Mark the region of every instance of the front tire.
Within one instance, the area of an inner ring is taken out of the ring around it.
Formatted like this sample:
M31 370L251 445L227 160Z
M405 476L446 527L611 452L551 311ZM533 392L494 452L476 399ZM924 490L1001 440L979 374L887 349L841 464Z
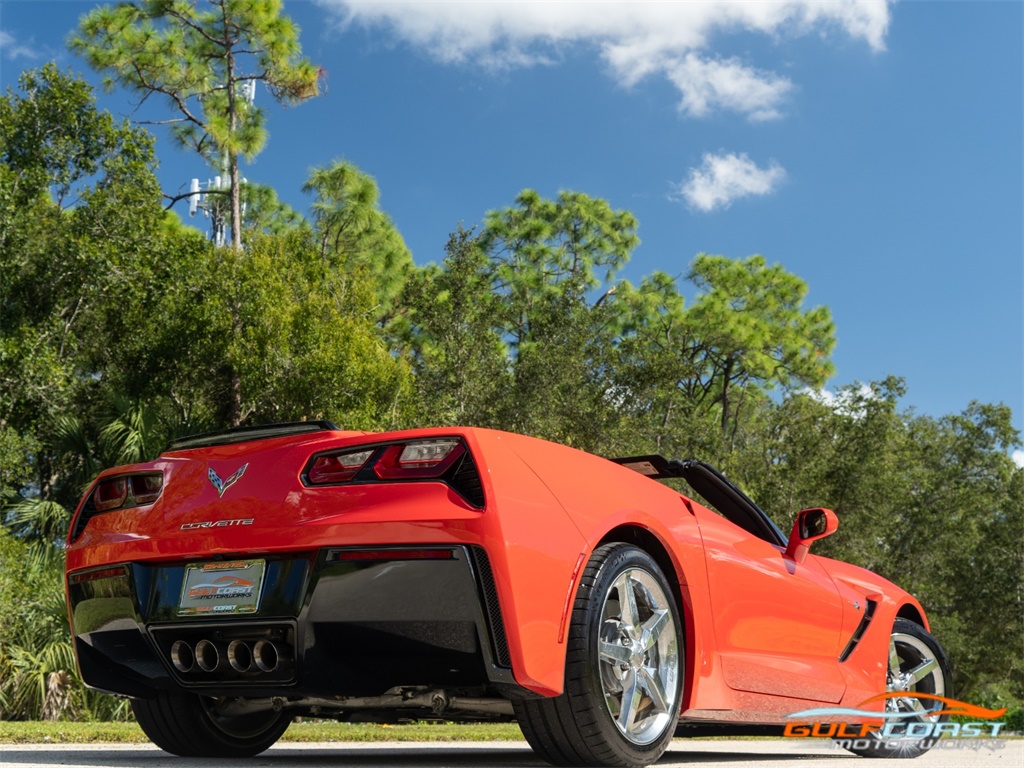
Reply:
M596 549L581 578L568 631L565 685L561 697L514 702L521 729L534 750L549 763L560 766L645 766L657 760L667 748L677 725L684 666L679 614L673 592L657 563L645 551L623 543L612 543Z
M948 660L939 642L919 624L897 617L890 638L887 685L886 713L905 714L903 731L917 723L938 723L948 720L948 715L930 715L944 707L943 703L932 700L915 698L913 694L920 693L949 698L953 697L951 669ZM913 758L924 754L936 743L936 738L915 738L901 734L901 729L897 728L887 738L876 732L871 734L867 746L857 746L857 740L846 749L863 757L882 758Z
M184 757L233 758L251 757L264 751L274 744L289 726L292 716L285 712L270 711L227 717L217 714L214 699L193 694L160 693L152 699L131 699L132 708L142 729L154 744L169 753Z

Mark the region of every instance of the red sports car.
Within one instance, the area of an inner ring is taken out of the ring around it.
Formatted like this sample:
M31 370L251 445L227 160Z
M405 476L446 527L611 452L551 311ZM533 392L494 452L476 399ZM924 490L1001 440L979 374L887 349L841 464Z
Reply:
M86 685L130 698L138 721L155 744L176 755L237 757L256 754L274 744L296 715L391 722L397 718L516 719L535 751L555 765L643 766L658 759L675 733L784 724L788 715L807 708L854 707L874 697L870 710L922 723L939 719L926 696L951 696L949 665L916 599L870 571L807 553L812 541L836 531L835 513L821 508L801 511L788 539L750 499L708 464L649 456L610 460L530 437L476 428L444 428L386 433L345 432L324 421L236 429L177 440L154 462L108 469L90 486L73 518L67 545L67 597L78 665ZM857 750L868 755L920 754L926 741L901 750L879 740ZM656 481L668 477L685 479L702 504Z

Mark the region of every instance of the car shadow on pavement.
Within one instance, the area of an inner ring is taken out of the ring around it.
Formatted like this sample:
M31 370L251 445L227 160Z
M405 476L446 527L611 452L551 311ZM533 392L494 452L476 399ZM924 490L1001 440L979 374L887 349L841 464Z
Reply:
M12 768L18 766L77 768L211 768L311 768L322 766L335 766L349 768L427 768L485 766L496 768L511 768L515 766L538 768L547 765L527 747L461 747L456 745L426 749L414 746L398 748L376 748L372 746L338 749L327 747L313 749L278 746L252 758L234 759L181 758L153 748L115 747L100 745L0 745L0 768Z
M428 747L421 745L401 745L345 747L279 745L251 759L220 759L213 763L209 759L177 757L156 749L131 746L112 747L105 745L0 745L0 768L23 766L75 768L191 768L195 766L222 768L311 768L325 766L352 768L448 768L475 767L498 768L541 768L547 765L525 745L492 746L484 745L465 746L434 744ZM677 747L668 751L656 765L728 765L741 762L767 764L784 761L825 760L850 758L845 753L813 754L796 749L764 754L747 751L703 750Z

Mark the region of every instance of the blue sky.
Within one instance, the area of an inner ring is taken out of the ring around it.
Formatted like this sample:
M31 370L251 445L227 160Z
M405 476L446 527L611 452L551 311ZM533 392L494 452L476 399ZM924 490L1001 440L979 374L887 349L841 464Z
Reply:
M527 186L549 197L566 188L605 198L637 215L641 242L623 276L634 282L656 269L683 276L694 254L705 251L740 258L759 253L808 281L808 305L828 304L838 327L833 387L900 374L910 386L903 405L937 416L962 410L972 399L1010 404L1018 429L1024 422L1024 2L707 2L703 3L415 2L377 3L285 0L285 12L299 23L304 54L327 70L327 94L302 106L284 110L258 91L269 118L270 142L245 172L305 212L309 202L299 191L310 169L344 157L378 179L382 201L420 264L440 259L447 235L458 223L478 224L487 210L507 206ZM21 70L54 59L99 81L63 44L79 16L95 4L73 0L0 0L0 85L12 86ZM165 192L214 173L161 137L158 149ZM132 108L124 93L100 95L100 105L122 115ZM153 119L169 116L159 108L144 115Z

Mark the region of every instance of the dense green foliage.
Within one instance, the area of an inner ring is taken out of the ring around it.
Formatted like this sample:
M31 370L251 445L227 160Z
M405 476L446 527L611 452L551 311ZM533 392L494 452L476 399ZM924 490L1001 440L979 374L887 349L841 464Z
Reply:
M240 424L318 418L366 430L466 423L524 432L604 454L696 455L721 466L787 530L797 509L821 505L837 510L842 527L815 551L864 565L898 582L921 599L954 663L958 696L990 706L1024 699L1022 599L1024 592L1024 473L1007 456L1021 442L1006 406L972 403L962 413L936 417L900 410L901 379L850 385L829 401L815 394L831 376L834 329L828 308L804 306L807 287L800 278L756 255L741 259L699 253L684 282L656 272L633 285L618 277L638 242L634 217L584 193L562 192L553 200L526 189L507 207L487 212L478 229L454 231L435 263L417 267L380 202L375 180L347 162L313 170L305 187L313 199L309 221L279 203L273 189L252 187L244 249L218 248L162 210L150 136L97 110L89 86L50 65L26 74L0 102L0 719L126 715L114 699L85 692L75 677L61 592L61 543L79 495L101 467L153 458L173 436Z
M262 150L267 138L264 112L245 96L245 91L262 82L276 100L290 105L317 96L319 72L309 61L301 58L297 26L283 14L281 0L210 0L201 4L193 0L141 0L98 7L83 17L79 30L70 39L70 48L84 56L91 66L108 75L107 85L120 84L139 94L142 100L155 95L165 98L177 117L171 120L174 137L183 145L223 168L230 183L225 193L234 247L240 249L242 225L239 156L249 159Z

